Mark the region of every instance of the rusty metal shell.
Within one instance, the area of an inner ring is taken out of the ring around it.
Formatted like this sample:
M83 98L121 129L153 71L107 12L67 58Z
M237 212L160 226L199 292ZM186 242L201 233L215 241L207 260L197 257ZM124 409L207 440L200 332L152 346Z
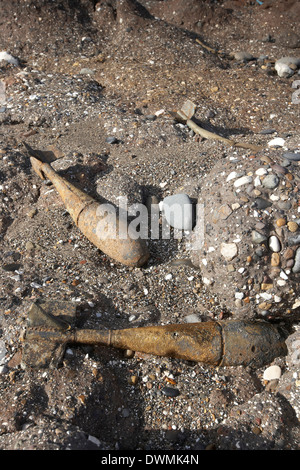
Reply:
M31 162L34 169L39 176L43 178L47 178L52 182L62 199L67 210L77 226L87 239L103 252L119 263L132 267L139 267L145 264L149 257L149 253L146 241L140 238L134 238L131 233L126 220L118 215L117 211L107 211L105 218L100 210L102 205L90 196L79 189L62 177L51 167L49 163L40 161L37 158L31 157Z

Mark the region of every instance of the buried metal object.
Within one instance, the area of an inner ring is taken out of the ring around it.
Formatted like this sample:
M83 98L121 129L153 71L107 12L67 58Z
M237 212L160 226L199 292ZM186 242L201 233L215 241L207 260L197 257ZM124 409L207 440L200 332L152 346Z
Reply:
M111 330L78 329L73 327L76 315L76 308L72 302L46 302L36 301L30 308L28 318L28 327L25 334L22 361L23 368L55 368L59 366L63 358L65 350L67 344L78 344L103 345L161 356L199 362L215 366L249 366L257 368L270 363L277 357L287 355L285 340L287 335L282 329L264 321L253 321L233 320L218 322L213 321L185 324L172 324Z
M176 120L187 125L187 126L197 134L206 139L211 139L220 141L227 145L232 147L236 147L253 150L255 152L260 151L261 147L252 144L236 142L233 140L224 137L209 131L201 127L192 120L194 116L196 110L196 106L191 100L186 100L181 109L176 111L169 111L169 114Z
M54 152L34 150L28 144L24 142L24 144L31 156L30 158L33 169L42 179L48 178L53 184L62 199L65 206L70 215L79 229L87 238L92 243L103 252L119 263L132 267L139 267L145 264L149 257L149 253L146 241L140 238L136 238L135 234L131 234L126 217L120 217L114 207L110 204L106 203L102 204L70 183L66 179L62 177L51 167L50 163L55 160Z

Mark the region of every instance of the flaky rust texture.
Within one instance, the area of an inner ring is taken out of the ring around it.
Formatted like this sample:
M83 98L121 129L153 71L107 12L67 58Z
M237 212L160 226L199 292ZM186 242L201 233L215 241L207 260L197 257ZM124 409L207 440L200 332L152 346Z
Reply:
M74 329L55 331L46 329L42 331L37 328L29 328L26 336L27 348L26 352L28 362L34 367L44 367L47 363L47 354L46 343L49 342L49 362L53 360L55 345L59 348L56 355L56 359L62 353L61 345L72 343L99 345L104 345L122 349L129 349L150 354L199 362L215 366L252 366L257 368L270 363L276 357L286 355L287 351L284 334L277 328L271 324L264 322L228 321L219 323L215 322L209 322L185 324L175 324L124 329L108 330ZM41 355L38 354L39 344L41 348Z

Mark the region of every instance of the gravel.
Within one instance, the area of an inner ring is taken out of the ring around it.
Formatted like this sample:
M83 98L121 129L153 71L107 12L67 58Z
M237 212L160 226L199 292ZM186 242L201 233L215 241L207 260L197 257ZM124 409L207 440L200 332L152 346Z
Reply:
M293 77L281 79L273 66L278 58L294 55L284 42L286 27L297 43L297 1L283 11L281 1L273 5L237 4L233 10L222 7L224 2L169 2L103 2L94 6L87 0L73 5L37 0L2 4L1 49L18 60L18 64L0 63L1 102L0 159L0 448L4 450L88 450L113 451L138 450L145 451L256 450L299 450L299 318L290 319L285 308L278 310L275 305L283 286L274 291L272 309L264 311L263 318L275 322L289 328L288 354L257 370L250 367L218 367L96 346L69 345L60 369L33 370L22 367L23 336L30 306L36 299L72 301L77 309L76 326L87 328L123 328L172 323L222 321L233 317L237 306L249 306L234 287L216 292L208 274L204 275L201 255L201 268L190 260L190 234L184 233L181 238L149 239L150 261L142 268L129 269L112 261L87 241L73 223L51 183L34 174L22 141L37 149L59 148L63 156L52 164L55 170L94 197L103 197L116 204L125 195L129 204L159 202L177 193L187 194L194 204L206 182L216 180L216 186L205 194L208 204L223 206L218 215L224 224L248 203L244 200L221 201L227 184L246 199L252 191L262 190L254 182L266 176L237 167L240 160L257 163L256 169L268 167L281 182L285 179L292 198L277 200L279 186L266 187L272 207L249 207L249 211L264 211L276 206L275 220L286 217L286 223L275 232L286 243L294 213L297 196L299 137L299 111L291 101ZM188 97L197 104L195 119L208 130L243 143L257 144L264 149L257 154L193 135L185 124L175 122L169 112L181 106ZM244 260L235 256L227 262L227 278L237 276L243 287L246 276ZM249 51L261 60L240 60L227 56L230 51ZM240 241L225 239L226 258L234 256ZM263 246L257 245L251 256L265 269ZM280 377L264 379L265 370L273 365L281 369ZM262 129L271 130L282 145L273 148L268 145L271 136ZM280 257L283 264L293 260L298 271L299 255ZM252 229L264 235L263 219ZM231 180L220 177L227 163ZM278 262L276 251L269 256L270 264ZM204 41L203 47L195 41L196 35ZM287 287L296 289L296 277ZM210 236L217 234L211 222ZM287 282L279 273L278 282ZM243 184L232 185L241 177ZM220 51L214 54L204 46ZM278 166L273 170L269 160Z

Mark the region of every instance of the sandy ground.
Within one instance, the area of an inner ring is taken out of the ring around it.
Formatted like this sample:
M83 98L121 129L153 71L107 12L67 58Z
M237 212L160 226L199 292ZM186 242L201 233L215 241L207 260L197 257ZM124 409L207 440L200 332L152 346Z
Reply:
M95 2L87 1L1 1L0 49L19 59L19 65L1 62L0 77L5 96L0 105L0 257L0 350L1 354L0 395L0 449L59 449L200 451L206 449L299 450L299 333L297 320L288 341L288 354L271 362L281 367L281 379L269 382L262 377L268 364L258 370L248 367L219 367L138 353L129 357L122 351L105 347L69 346L60 368L39 370L27 368L22 364L22 335L26 328L29 308L37 299L67 301L77 306L76 326L87 328L126 328L172 323L224 320L232 315L202 281L199 269L185 264L176 266L172 261L189 257L186 239L149 240L150 259L143 268L129 268L116 262L92 245L77 229L49 180L42 181L33 171L23 141L36 149L58 148L63 156L52 165L60 174L95 198L102 196L117 205L119 196L127 197L129 204L158 201L181 190L196 200L204 177L219 162L234 155L254 155L250 150L229 147L220 141L200 138L187 127L174 121L169 111L178 110L187 98L197 104L196 117L205 129L240 142L266 147L272 137L283 137L299 151L299 104L294 102L292 84L298 77L280 78L274 69L275 60L285 56L300 57L300 39L297 22L300 6L297 1L224 1L169 0ZM254 57L248 61L238 61L231 54L245 50ZM109 144L107 137L115 137L117 143ZM260 131L274 129L272 136Z

